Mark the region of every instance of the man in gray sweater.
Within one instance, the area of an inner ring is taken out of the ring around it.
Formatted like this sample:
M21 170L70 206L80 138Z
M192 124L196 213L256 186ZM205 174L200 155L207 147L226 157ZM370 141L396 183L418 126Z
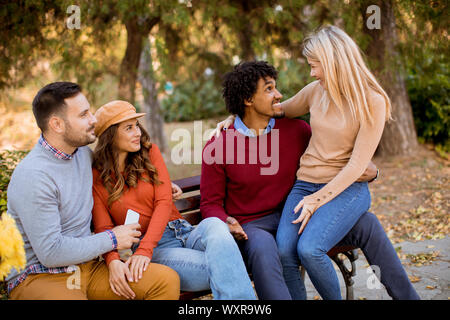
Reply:
M125 296L117 296L110 288L110 277L108 269L104 261L98 261L97 257L109 251L130 248L132 244L139 241L139 224L123 225L108 231L92 235L90 228L93 203L92 192L92 153L87 145L95 141L94 128L96 120L90 111L90 105L77 84L66 82L56 82L48 85L41 89L33 100L33 112L42 134L37 144L15 169L8 187L8 211L15 220L24 240L27 261L25 269L20 272L14 269L6 278L11 299L119 299L124 298L149 299L177 299L179 295L179 279L177 273L168 267L152 263L140 279L129 279L129 287L122 289L130 293Z

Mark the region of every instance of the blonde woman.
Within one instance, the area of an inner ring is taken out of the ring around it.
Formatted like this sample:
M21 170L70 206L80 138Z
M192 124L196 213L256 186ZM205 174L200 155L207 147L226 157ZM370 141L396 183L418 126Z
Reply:
M279 105L279 112L289 117L296 117L309 113L312 135L309 145L300 160L300 167L297 173L297 180L286 201L277 233L277 242L281 255L285 278L291 291L300 286L298 276L298 258L306 269L311 280L323 299L342 299L336 271L326 253L348 233L362 215L370 208L371 200L367 182L356 182L367 167L380 141L385 123L390 117L390 100L364 62L358 47L352 39L342 30L334 26L326 26L305 39L303 53L311 67L311 76L318 80L309 84L294 96Z
M345 32L334 26L326 26L305 39L303 53L311 67L311 76L318 79L305 87L293 97L273 107L277 117L286 116L292 118L309 113L312 135L308 146L301 158L296 182L286 200L277 233L277 242L283 266L283 274L292 297L304 298L304 286L301 280L299 270L299 260L306 269L314 285L324 299L341 299L339 283L331 261L327 256L327 252L341 240L352 228L358 220L370 207L371 200L367 182L356 182L367 167L378 145L386 122L390 117L390 100L366 66L357 45ZM227 127L233 119L228 119L218 125L218 131L222 126Z

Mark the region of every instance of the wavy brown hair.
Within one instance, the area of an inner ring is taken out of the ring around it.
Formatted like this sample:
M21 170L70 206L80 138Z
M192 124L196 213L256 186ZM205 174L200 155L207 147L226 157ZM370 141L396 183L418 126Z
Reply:
M119 173L118 153L114 145L114 141L119 124L113 125L103 132L100 136L94 152L93 167L101 173L99 177L109 194L107 205L110 207L112 203L120 198L124 191L125 187L136 187L139 179L154 184L161 184L162 182L158 180L158 176L156 168L151 163L149 157L149 152L152 147L150 140L150 136L140 123L137 123L141 131L141 136L140 140L141 146L140 150L136 152L129 152L125 160L125 169L123 174Z

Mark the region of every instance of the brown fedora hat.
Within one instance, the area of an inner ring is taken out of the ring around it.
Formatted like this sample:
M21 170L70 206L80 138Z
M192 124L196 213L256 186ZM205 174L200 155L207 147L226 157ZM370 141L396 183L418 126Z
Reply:
M98 137L108 128L112 125L120 123L124 121L132 119L141 117L145 115L145 113L137 113L136 109L133 105L128 102L119 100L115 100L108 103L102 106L96 111L95 115L97 122L95 128L95 135Z

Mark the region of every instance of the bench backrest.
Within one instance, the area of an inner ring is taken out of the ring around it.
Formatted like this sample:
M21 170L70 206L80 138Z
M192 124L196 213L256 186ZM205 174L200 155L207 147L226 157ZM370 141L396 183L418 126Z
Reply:
M172 181L176 184L182 189L183 193L183 198L175 201L175 205L179 211L187 221L193 225L197 225L201 221L200 206L200 176L195 176Z

